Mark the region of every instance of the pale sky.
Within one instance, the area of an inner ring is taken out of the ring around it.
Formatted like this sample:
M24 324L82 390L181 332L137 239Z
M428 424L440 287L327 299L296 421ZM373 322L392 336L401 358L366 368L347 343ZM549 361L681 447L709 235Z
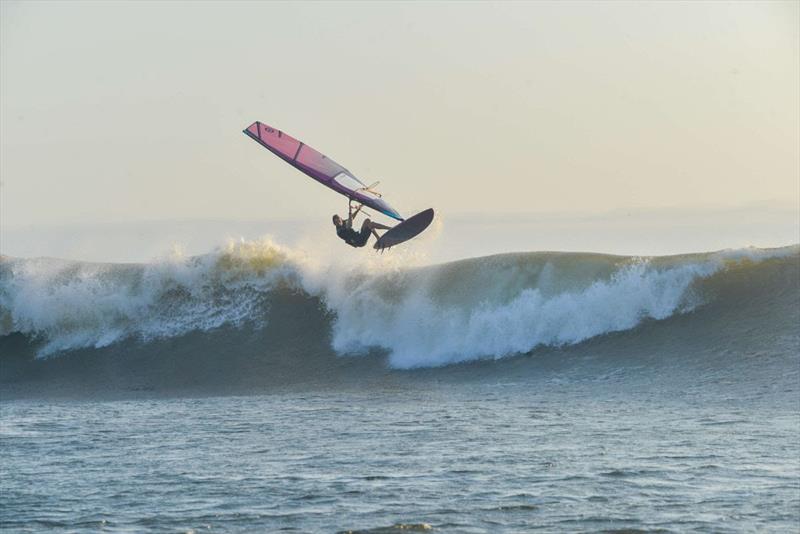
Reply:
M291 168L240 132L255 119L280 128L333 158L368 183L379 180L385 197L405 215L433 205L441 215L481 214L602 213L619 210L732 208L757 205L797 211L800 197L800 2L715 2L418 3L2 2L0 42L0 223L5 226L199 219L330 218L346 201Z

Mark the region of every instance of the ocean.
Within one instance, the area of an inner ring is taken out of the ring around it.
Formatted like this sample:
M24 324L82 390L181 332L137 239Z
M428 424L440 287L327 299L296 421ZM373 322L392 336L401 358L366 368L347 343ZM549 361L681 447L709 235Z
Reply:
M500 254L431 265L410 253L372 254L353 264L331 261L265 240L234 242L202 256L175 255L147 263L118 264L2 257L0 270L0 528L4 532L530 532L797 532L800 528L800 246L646 257L546 252Z

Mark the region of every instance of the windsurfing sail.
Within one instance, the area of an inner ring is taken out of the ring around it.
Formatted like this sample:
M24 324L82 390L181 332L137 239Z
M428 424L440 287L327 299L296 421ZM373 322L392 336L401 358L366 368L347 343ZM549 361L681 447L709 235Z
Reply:
M256 121L245 129L244 133L282 159L299 170L317 181L352 200L372 208L388 216L400 221L404 220L402 216L369 187L353 175L350 171L311 147L277 129Z

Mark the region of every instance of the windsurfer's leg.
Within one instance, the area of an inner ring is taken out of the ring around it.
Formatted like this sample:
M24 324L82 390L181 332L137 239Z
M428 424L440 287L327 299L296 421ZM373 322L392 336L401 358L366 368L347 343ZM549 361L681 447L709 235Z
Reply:
M369 235L370 232L376 239L380 238L380 234L378 234L376 230L380 229L383 230L390 228L379 223L374 222L369 219L365 219L362 224L361 229L361 234L364 235L364 234Z
M367 219L364 224L369 223L369 228L373 230L389 230L391 227L384 225L380 223L374 222L369 219Z

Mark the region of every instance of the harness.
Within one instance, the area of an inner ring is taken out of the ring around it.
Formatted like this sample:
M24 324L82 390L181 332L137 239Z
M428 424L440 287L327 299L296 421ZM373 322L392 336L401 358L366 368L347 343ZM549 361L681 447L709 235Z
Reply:
M360 234L352 229L351 223L348 220L344 225L337 227L337 235L342 239L348 244L352 246L356 246L359 242L358 241Z

